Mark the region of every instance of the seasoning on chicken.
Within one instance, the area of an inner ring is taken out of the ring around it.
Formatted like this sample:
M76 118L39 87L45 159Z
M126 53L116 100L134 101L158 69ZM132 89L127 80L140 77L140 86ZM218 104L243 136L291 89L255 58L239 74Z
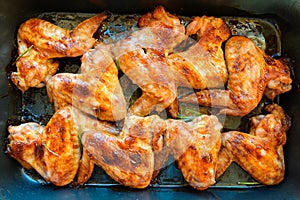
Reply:
M43 87L49 78L56 73L59 64L58 61L53 60L53 58L68 57L75 57L80 56L89 49L92 48L96 41L93 37L93 35L106 17L104 14L99 14L82 22L72 30L64 29L44 20L34 18L22 23L19 29L17 37L18 43L18 49L20 57L16 62L17 72L13 72L11 75L12 82L24 93L29 87Z
M122 71L136 84L141 88L143 92L142 96L138 98L130 108L129 112L135 115L144 116L148 114L153 110L160 112L170 105L174 101L177 96L177 88L175 85L174 78L170 71L167 67L165 58L157 51L150 49L145 50L140 49L138 52L138 50L125 53L118 59L118 62Z
M148 28L157 36L161 39L161 41L156 47L161 44L160 48L162 51L167 51L171 50L185 39L186 39L185 30L185 28L177 16L165 11L164 7L162 6L157 6L153 12L154 13L148 13L144 15L139 19L138 24L141 29Z
M248 134L242 132L234 131L227 132L222 134L222 147L219 156L217 175L217 177L221 175L232 162L235 162L239 165L256 180L261 183L267 185L272 185L280 183L284 179L285 167L283 150L283 146L286 141L286 132L290 125L289 121L281 107L275 104L270 104L266 108L271 114L255 116L251 120L252 124L250 133Z
M77 172L81 155L79 138L70 107L67 107L55 113L49 122L45 127L33 122L22 124L18 126L10 126L8 130L10 134L8 138L10 142L8 145L8 154L22 164L22 166L28 169L34 169L46 180L58 186L68 185L74 178Z
M197 34L197 41L185 51L172 53L166 57L167 63L170 73L175 81L177 86L181 86L195 89L218 88L223 88L227 80L228 74L224 58L222 47L222 43L228 39L231 34L229 28L221 18L202 16L204 17L195 17L186 28L186 34L190 36L196 34ZM177 117L178 113L178 99L176 98L172 104L166 109L172 117ZM193 40L189 38L188 41Z
M157 7L153 13L149 13L141 17L139 21L139 26L144 28L136 32L144 32L143 36L151 41L151 44L146 43L143 39L137 39L140 34L134 32L130 41L137 41L133 48L130 42L122 41L124 51L117 57L121 70L136 84L142 89L143 94L130 108L131 113L142 116L148 114L154 109L160 112L167 107L172 117L176 117L178 110L176 105L177 97L177 87L182 86L199 89L210 87L223 87L227 77L227 71L221 47L222 43L230 36L230 30L222 19L210 17L195 18L187 28L187 34L194 34L198 33L198 42L184 52L174 53L174 47L179 45L183 40L187 39L184 27L176 16L170 14L164 11L163 7ZM146 31L150 28L151 31Z
M90 170L91 168L91 164L94 163L104 169L108 175L118 182L126 186L136 188L144 188L148 186L152 178L155 163L154 154L154 147L153 142L157 142L154 138L161 136L165 131L165 121L154 115L147 117L130 116L125 119L124 126L120 134L116 135L102 131L89 131L84 133L82 137L82 143L84 151L83 157L82 159L86 161L82 163L83 167L80 169L88 171L79 171L79 175L78 184L83 184L88 179L91 174Z
M57 110L67 105L72 105L85 112L102 120L115 121L123 119L126 114L126 104L122 89L118 79L118 70L109 52L107 52L102 44L98 44L95 48L90 50L84 54L81 60L82 61L81 70L81 74L61 73L54 76L47 82L47 90L50 101L54 102L55 108Z
M19 57L16 62L18 72L11 73L11 80L23 92L32 87L43 87L46 83L49 100L54 103L55 113L46 126L35 123L28 123L9 127L7 154L14 158L26 169L34 169L46 180L58 186L70 184L83 185L91 177L95 164L100 167L117 182L132 188L146 188L166 164L169 154L173 155L184 178L191 186L198 190L204 190L215 183L215 179L223 174L231 163L235 162L260 183L270 185L276 184L283 180L285 171L283 147L286 141L286 132L290 126L290 122L281 107L275 104L265 106L266 111L272 113L251 118L251 126L249 135L235 130L221 134L222 125L216 116L201 115L188 122L172 119L163 120L156 115L146 116L154 110L159 112L166 109L174 119L178 113L177 88L181 86L201 90L195 94L183 97L180 101L199 104L205 106L222 108L219 113L238 116L244 116L257 106L263 95L273 100L277 95L290 90L292 82L287 64L280 60L273 59L257 47L252 40L241 36L235 36L229 39L225 46L225 57L221 46L230 36L230 30L222 18L206 17L195 17L185 29L178 17L165 11L161 5L152 12L144 15L137 21L140 28L119 40L109 44L96 43L93 35L105 18L105 14L100 14L84 21L71 31L39 19L31 19L22 24L18 32L18 45ZM119 83L117 64L127 77L142 90L142 94L129 109L127 114L125 97ZM64 73L56 74L59 63L53 58L82 56L82 62L79 74ZM122 130L109 121L123 120L124 124ZM192 43L188 36L197 35L197 40Z
M178 85L195 89L218 88L223 88L227 80L228 74L224 58L222 47L222 43L228 39L231 34L229 27L226 24L221 18L202 16L204 17L195 17L186 28L186 35L192 35L197 34L197 42L190 47L185 51L172 54L167 57L167 61L169 66L176 75L175 75Z
M141 28L133 33L128 37L123 40L118 42L114 45L112 50L122 71L131 79L133 83L138 85L142 89L143 93L141 97L130 107L129 112L135 115L144 116L148 114L153 110L160 112L170 105L174 101L177 96L177 88L174 81L174 76L168 68L165 56L169 52L177 45L185 39L186 39L185 30L178 17L166 12L162 6L160 6L155 9L153 13L149 13L141 17L139 21L139 25Z
M43 126L37 123L31 122L19 125L20 126L9 126L8 130L9 134L8 138L9 142L7 149L8 155L14 158L26 169L34 169L46 180L58 186L63 186L72 182L77 173L81 156L80 142L81 132L92 130L105 131L111 133L111 134L118 133L118 129L112 125L106 122L100 122L96 119L91 118L81 112L73 107L67 106L57 111L52 117L46 126Z
M188 123L178 120L167 120L166 144L171 148L171 150L185 179L190 185L196 189L201 190L207 189L207 188L215 183L215 173L217 165L218 155L221 144L221 131L222 126L219 122L216 116L210 116L204 115L196 118L192 121Z
M265 54L256 46L252 40L242 36L234 36L227 41L225 48L225 58L229 74L227 86L226 90L217 89L207 90L203 90L191 95L182 98L181 101L184 102L199 104L204 106L217 107L221 108L220 114L224 114L238 116L243 116L247 114L257 106L265 92L268 97L273 98L277 95L289 91L291 88L292 79L290 77L290 72L288 67L278 60L273 59Z

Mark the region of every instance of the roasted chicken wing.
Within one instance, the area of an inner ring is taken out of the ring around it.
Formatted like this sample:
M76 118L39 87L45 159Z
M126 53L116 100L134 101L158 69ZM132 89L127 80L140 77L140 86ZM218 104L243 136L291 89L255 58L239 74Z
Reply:
M81 155L79 137L72 114L71 108L69 107L55 113L47 125L44 127L36 123L28 123L17 126L10 126L8 130L10 134L8 138L9 142L7 151L9 155L21 163L23 167L29 169L33 168L46 180L58 186L68 185L74 178L77 172Z
M114 62L109 53L103 48L102 44L98 44L95 48L86 52L82 58L81 73L79 74L63 73L57 74L50 79L47 84L47 91L50 99L54 104L56 110L70 104L89 114L97 117L102 120L114 121L123 119L126 114L126 104L122 89L118 79L118 70Z
M130 113L140 116L144 116L148 114L153 110L160 112L170 105L174 101L177 96L177 89L172 75L169 71L166 65L165 57L160 54L160 52L150 49L145 50L141 49L138 51L132 51L124 54L117 60L123 72L136 84L142 89L143 93L141 97L136 100L129 110Z
M256 46L252 40L242 36L235 36L226 41L225 52L225 56L229 74L227 86L226 90L217 89L209 90L203 90L191 95L181 98L182 102L197 103L204 106L217 107L222 108L220 113L223 114L238 116L243 116L247 114L257 106L265 92L268 97L273 98L278 94L290 91L292 79L290 77L290 72L288 67L278 60L273 59L265 54Z
M146 31L148 27L160 40L160 43L155 46L157 48L163 51L169 51L171 50L185 39L186 39L185 31L185 27L184 26L181 22L178 17L168 12L166 12L163 6L157 6L153 12L154 13L148 13L144 15L140 18L138 23L139 27L143 29L146 28Z
M178 17L165 11L162 6L157 6L153 12L143 15L138 22L139 29L135 29L121 39L108 44L97 42L93 35L106 17L102 13L83 21L73 30L67 30L40 19L31 19L23 23L18 30L18 50L19 56L16 62L17 72L13 72L10 77L13 82L23 93L31 87L39 88L46 85L49 98L54 104L55 112L46 126L32 122L8 127L8 137L7 154L18 161L25 169L34 169L47 181L61 187L68 184L83 185L92 175L95 164L103 169L109 176L122 185L134 188L146 188L158 174L161 168L167 165L168 157L172 154L186 182L197 190L204 190L216 183L216 178L220 177L234 161L261 184L272 185L280 183L284 177L285 169L283 146L286 142L286 132L290 126L290 120L281 107L275 104L266 105L265 109L269 114L252 117L249 134L237 131L221 132L222 126L217 117L213 115L201 115L188 122L182 120L170 119L163 120L157 115L146 116L154 110L160 112L166 109L173 118L178 117L178 86L198 90L195 94L180 97L181 102L185 102L220 108L220 114L243 116L249 113L258 105L263 95L272 100L278 95L291 89L291 80L289 67L284 60L275 59L267 55L249 38L242 36L233 36L228 40L231 34L230 29L221 18L209 17L196 17L185 27ZM126 76L126 81L134 84L142 90L142 94L128 109L118 75L118 67ZM79 74L64 73L56 74L59 64L56 58L67 57L82 56ZM222 46L226 40L224 53Z
M49 78L56 73L59 63L55 61L51 58L72 57L80 56L89 49L92 48L96 40L92 36L106 17L104 14L99 14L86 20L81 23L73 30L64 29L44 20L34 18L22 23L18 31L18 49L20 57L16 62L17 72L13 72L11 75L12 82L24 93L29 87L43 87Z
M222 127L216 116L210 116L204 115L194 119L193 121L186 123L180 120L167 120L166 144L170 147L172 152L185 179L191 186L199 190L204 190L215 183L215 174L219 152L221 144L221 133L220 131Z
M220 152L218 165L217 176L220 176L232 162L236 162L239 165L261 184L272 185L280 183L284 179L285 168L283 150L283 146L286 141L286 132L290 125L289 121L282 109L282 108L277 105L273 104L266 107L266 109L272 113L265 116L260 115L252 118L252 126L249 134L236 131L227 132L222 134L222 148Z
M125 119L124 126L121 132L117 135L109 133L105 131L89 131L84 133L82 137L82 143L84 151L83 158L85 160L82 164L81 170L87 170L85 171L80 171L79 174L78 184L83 184L90 176L91 165L94 163L104 169L108 175L118 182L126 186L136 188L144 188L148 186L152 178L155 163L154 156L154 149L158 150L161 148L158 140L165 131L166 127L164 120L161 119L157 116L153 115L148 117L143 117L131 116Z
M166 108L170 111L171 116L176 117L177 113L176 105L177 87L182 86L198 89L203 89L209 87L223 87L227 79L227 71L221 46L223 42L230 36L230 30L222 19L210 17L197 17L187 26L187 35L198 34L198 42L184 52L174 53L173 47L180 44L187 36L184 32L184 26L180 22L178 18L164 11L163 7L158 7L153 13L149 13L141 17L139 21L140 27L149 27L157 33L154 37L158 39L149 45L140 45L144 47L138 50L128 51L119 56L118 60L121 70L142 89L143 95L134 103L130 109L131 112L138 115L145 115L155 108L158 112ZM148 35L149 38L154 39Z
M33 122L22 124L18 126L9 126L8 130L9 134L8 138L9 142L7 150L8 155L14 158L26 169L34 169L46 180L58 186L66 185L72 182L77 173L81 156L81 144L80 139L82 132L93 130L104 131L111 134L116 134L120 131L115 126L107 122L101 122L94 118L89 117L73 107L66 106L55 113L46 126L41 125Z
M121 41L114 44L112 51L122 71L136 84L142 89L143 95L131 106L129 110L132 114L142 116L149 114L153 110L161 111L170 105L174 101L177 96L177 88L174 81L174 76L168 68L165 56L170 51L177 45L186 38L184 25L182 25L177 17L165 11L163 7L160 6L155 9L153 13L149 13L141 17L139 21L139 26L141 29L133 33L128 37Z
M185 51L177 53L171 54L166 58L169 66L176 75L176 80L178 85L196 89L217 88L223 88L228 76L227 67L226 68L222 47L222 43L228 39L231 34L229 27L226 24L221 18L202 16L204 17L195 17L186 28L187 35L192 35L197 34L197 42Z

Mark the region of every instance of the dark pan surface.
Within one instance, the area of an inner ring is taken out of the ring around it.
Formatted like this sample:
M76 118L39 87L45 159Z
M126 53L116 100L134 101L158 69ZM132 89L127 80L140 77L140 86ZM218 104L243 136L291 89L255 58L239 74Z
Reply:
M174 187L174 181L169 188L167 182L163 188L155 187L144 190L134 190L118 186L111 182L105 182L111 187L94 187L99 185L99 176L94 176L88 187L79 189L73 188L57 188L47 185L43 185L43 181L39 181L38 177L33 178L34 175L24 171L17 162L4 155L7 120L9 118L9 124L15 124L28 121L38 121L45 124L51 116L52 108L50 104L45 104L47 113L36 99L47 99L45 91L29 91L36 95L33 99L29 96L23 95L9 86L6 76L5 68L11 61L14 44L16 27L23 21L46 11L86 12L91 13L100 12L104 9L121 13L130 13L150 11L160 2L144 3L129 3L121 7L119 2L103 2L99 5L100 1L94 0L97 4L93 4L92 1L78 1L74 2L62 1L63 5L58 8L58 0L46 5L33 1L25 2L21 1L8 3L0 0L0 28L1 32L0 43L1 78L0 83L1 113L1 130L2 148L0 170L0 199L40 199L43 193L42 199L54 198L67 199L91 199L98 198L105 199L109 197L136 199L150 198L181 199L185 197L194 198L238 198L249 199L254 197L262 199L276 198L283 199L296 199L300 194L297 188L300 178L298 170L300 166L299 145L300 139L299 132L300 126L297 122L300 118L299 97L296 84L293 91L280 97L280 103L288 112L295 123L288 133L288 140L285 149L287 171L285 181L278 186L270 187L241 189L225 188L212 188L204 192L198 192L188 187L182 187L182 179L178 179L178 187ZM217 16L237 16L273 19L279 19L279 26L282 32L281 45L275 40L270 44L275 45L270 48L271 55L281 53L286 54L294 60L295 75L295 83L299 81L299 66L300 50L297 44L300 44L300 35L294 22L299 22L300 2L297 8L297 1L281 3L276 1L261 2L259 9L253 5L240 3L240 9L259 14L265 14L274 13L270 15L254 15L235 9L236 5L221 1L215 5L206 4L201 1L188 1L184 4L179 1L175 5L164 1L167 8L175 13L193 15L211 14ZM66 65L75 67L66 69L75 72L79 61L65 60ZM165 170L173 175L175 167ZM197 4L200 8L195 10Z

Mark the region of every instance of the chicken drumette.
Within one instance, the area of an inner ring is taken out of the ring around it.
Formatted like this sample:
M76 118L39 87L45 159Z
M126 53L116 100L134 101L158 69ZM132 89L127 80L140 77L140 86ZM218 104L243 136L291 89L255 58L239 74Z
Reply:
M217 177L223 174L223 173L232 162L235 162L239 165L255 179L262 184L271 185L278 184L284 179L285 167L283 150L283 146L286 141L286 132L290 126L289 119L284 113L281 107L275 104L270 105L266 106L266 110L272 113L271 114L256 116L251 119L252 125L249 134L236 131L233 131L222 133L222 147L219 156L217 171Z
M210 116L204 115L194 119L194 120L188 123L178 120L167 120L166 144L171 150L185 179L191 186L199 190L204 190L215 183L215 176L219 152L221 144L221 133L220 131L222 127L216 116Z
M43 87L49 78L56 73L59 64L58 61L53 60L53 58L68 57L73 57L80 56L89 49L92 48L96 40L92 36L106 17L104 14L99 14L82 22L73 30L64 29L44 20L34 18L22 23L19 29L17 37L18 43L18 52L20 56L16 62L17 72L13 72L11 75L12 82L24 93L29 87Z
M126 104L122 89L118 79L118 70L109 52L107 52L104 45L98 44L95 48L86 52L82 58L81 73L79 74L63 73L57 74L50 79L47 84L47 91L50 99L54 104L56 110L70 104L89 114L97 117L102 120L114 121L123 119L126 114Z
M291 88L292 79L290 77L289 67L279 60L273 59L257 47L251 39L241 36L235 36L226 41L225 52L225 58L229 74L227 86L226 90L216 89L199 91L195 94L184 97L180 101L198 104L205 106L216 107L222 108L220 113L223 114L238 116L244 116L254 109L260 101L264 93L268 98L272 99L277 95L289 91Z

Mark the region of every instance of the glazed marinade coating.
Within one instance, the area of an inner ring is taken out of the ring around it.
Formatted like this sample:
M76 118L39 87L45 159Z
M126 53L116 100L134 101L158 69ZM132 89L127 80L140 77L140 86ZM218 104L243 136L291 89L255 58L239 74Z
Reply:
M16 61L17 71L11 74L11 80L23 93L31 87L43 87L49 78L56 73L59 65L58 61L52 59L54 58L69 57L75 57L80 56L95 45L96 40L93 36L107 15L102 14L98 14L82 22L72 30L68 30L57 26L45 20L34 18L28 20L21 25L18 30L17 40L18 42L18 53L21 57Z
M222 19L208 16L196 17L185 27L177 16L166 11L161 5L153 11L141 16L138 22L139 29L117 41L107 44L94 40L93 35L107 16L100 14L85 20L72 30L67 30L40 19L31 19L22 24L18 32L18 47L20 58L16 61L17 71L11 74L11 81L23 92L32 87L42 87L46 85L50 102L54 103L55 113L46 126L31 122L15 126L9 126L7 153L18 161L24 168L36 170L45 180L59 186L71 184L82 185L89 180L96 164L117 182L131 188L145 188L149 185L172 154L185 180L195 189L204 190L215 183L217 178L223 174L231 163L235 162L260 183L268 185L278 184L283 180L285 171L283 147L286 141L286 131L290 128L289 120L280 106L273 103L264 107L270 114L254 116L251 120L251 128L249 133L234 131L222 133L222 124L215 115L201 115L188 122L178 119L163 119L156 115L148 115L153 111L160 112L167 109L171 118L176 118L178 114L178 86L198 90L195 94L180 97L179 101L220 108L219 114L245 116L257 107L263 95L272 100L279 94L290 91L292 82L288 65L281 60L274 59L259 49L251 39L243 36L231 36L230 29ZM142 90L142 95L128 108L122 89L118 70L122 71L128 78ZM65 73L55 74L59 64L54 58L82 56L79 74ZM191 40L190 36L197 36L191 45L183 46Z

